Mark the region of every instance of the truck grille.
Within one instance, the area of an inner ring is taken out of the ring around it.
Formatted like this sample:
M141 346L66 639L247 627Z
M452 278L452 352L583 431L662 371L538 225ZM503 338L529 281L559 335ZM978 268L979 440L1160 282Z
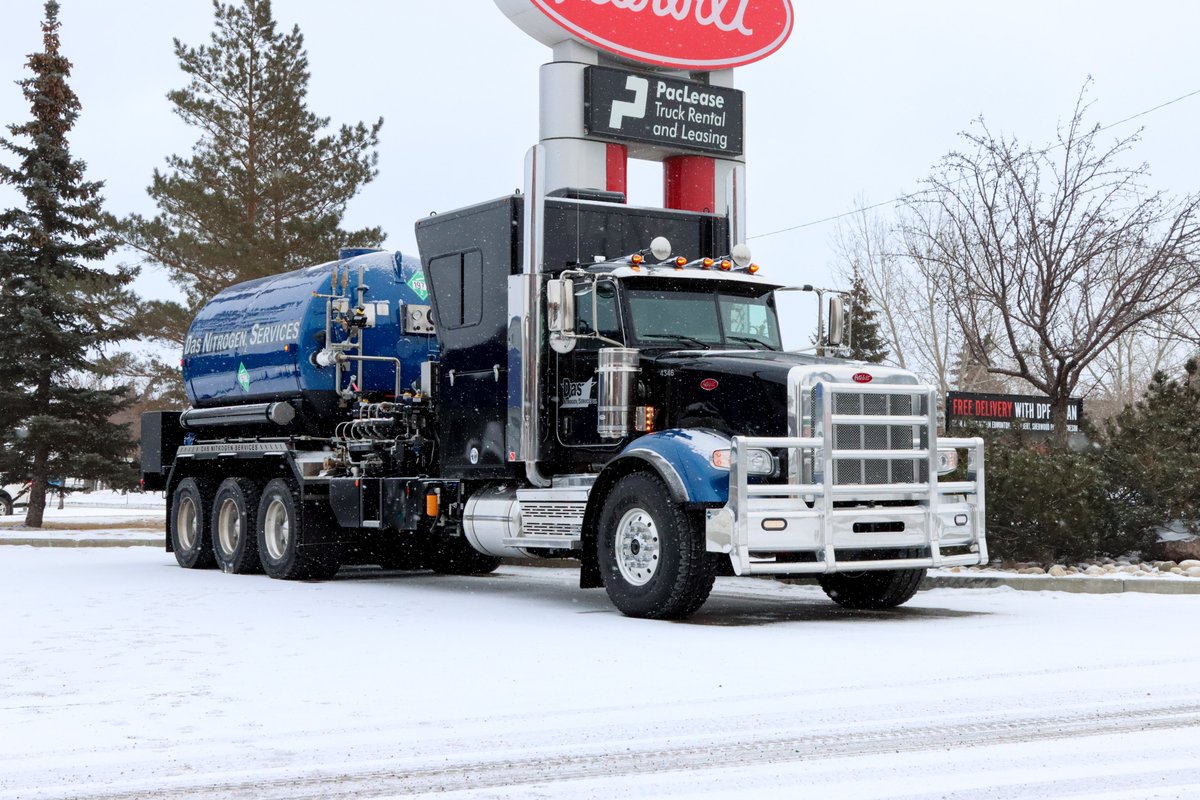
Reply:
M889 425L840 423L834 425L832 447L837 450L914 450L914 460L878 458L840 460L834 463L834 485L871 485L925 483L928 479L928 464L924 457L928 447L928 433L925 426L906 424ZM832 414L844 416L894 416L901 417L924 416L928 413L927 398L904 394L860 394L848 391L831 392ZM810 407L815 429L822 413L821 399L815 390L810 397ZM813 471L821 469L818 464L810 462Z

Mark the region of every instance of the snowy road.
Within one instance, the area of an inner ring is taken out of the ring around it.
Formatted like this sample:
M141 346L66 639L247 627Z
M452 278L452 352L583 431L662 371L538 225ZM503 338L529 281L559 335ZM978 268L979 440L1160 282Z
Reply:
M567 570L507 567L491 578L453 578L359 570L320 585L178 570L168 554L149 549L51 549L3 547L0 555L0 798L379 798L448 793L451 797L1173 798L1200 797L1200 596L1085 595L997 590L934 590L892 613L849 612L831 605L815 587L723 579L700 615L685 624L631 620L614 613L602 591L579 591Z

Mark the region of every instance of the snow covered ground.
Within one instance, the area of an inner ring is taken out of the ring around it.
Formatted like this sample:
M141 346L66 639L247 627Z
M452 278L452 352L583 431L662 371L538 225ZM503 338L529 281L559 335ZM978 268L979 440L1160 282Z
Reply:
M0 798L380 798L434 794L465 798L761 798L1200 798L1200 596L1088 595L991 589L941 589L925 592L895 612L848 612L829 603L816 587L724 578L701 613L684 624L633 620L615 613L602 591L581 591L569 569L504 567L494 576L462 578L356 569L324 584L180 570L170 555L153 548L0 548Z

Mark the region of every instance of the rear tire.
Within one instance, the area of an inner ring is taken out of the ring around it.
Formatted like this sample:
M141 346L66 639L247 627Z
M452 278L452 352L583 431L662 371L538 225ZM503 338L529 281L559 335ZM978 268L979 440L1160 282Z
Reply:
M13 514L13 500L5 493L0 492L0 516L7 516Z
M174 554L179 565L188 569L198 569L211 568L215 564L207 515L211 504L211 482L195 478L186 478L177 485L172 497L171 514L169 521L169 534Z
M606 499L598 520L597 556L605 589L614 605L626 616L656 619L680 619L689 616L701 607L710 594L715 578L713 560L706 551L705 539L696 521L669 497L667 487L657 477L642 473L633 473L620 479Z
M894 608L910 600L918 590L926 574L926 569L911 569L907 570L873 571L819 575L818 583L830 599L844 608L859 610L878 610Z
M218 488L212 508L211 517L213 552L218 567L224 572L236 574L248 574L262 571L258 553L257 530L257 514L261 490L257 482L244 478L227 478Z
M291 580L307 579L320 580L332 577L341 566L337 544L313 542L327 532L314 509L313 519L301 519L299 500L289 483L282 479L274 479L265 486L259 501L256 520L258 551L263 570L272 578Z

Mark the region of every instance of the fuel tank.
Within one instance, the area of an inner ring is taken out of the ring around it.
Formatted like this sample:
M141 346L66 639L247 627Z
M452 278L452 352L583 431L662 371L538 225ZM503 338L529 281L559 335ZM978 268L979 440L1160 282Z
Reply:
M400 359L402 387L406 389L419 383L422 362L438 357L438 340L427 324L405 325L406 315L416 314L418 320L428 320L429 293L420 261L397 252L343 251L339 260L229 286L204 306L190 326L183 350L182 371L188 400L197 409L286 401L295 406L298 416L292 428L314 433L327 433L344 412L339 408L334 366L319 366L315 355L326 347L327 310L330 294L348 298L350 309L358 307L359 274L366 289L362 302L374 312L374 326L363 329L363 355ZM367 361L363 366L361 392L376 400L394 395L397 375L393 363ZM353 334L336 323L328 331L331 343L343 342ZM343 390L357 377L358 365L352 361L343 375Z

